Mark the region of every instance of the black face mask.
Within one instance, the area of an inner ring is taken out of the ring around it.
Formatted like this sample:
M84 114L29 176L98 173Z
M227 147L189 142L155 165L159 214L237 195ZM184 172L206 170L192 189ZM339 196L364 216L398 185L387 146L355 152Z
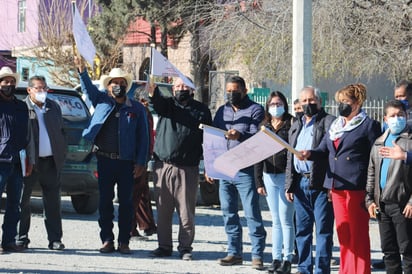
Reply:
M297 119L300 119L304 114L304 112L295 112L295 115Z
M318 111L318 105L316 104L304 104L306 105L302 105L303 109L304 116L305 115L309 117L311 117L318 113L319 109Z
M179 90L175 91L175 96L178 102L181 103L187 101L190 97L191 99L191 95L189 90Z
M125 96L126 92L126 88L125 86L121 86L115 85L117 86L113 86L112 91L115 96L115 97L120 98Z
M1 86L0 92L1 91L5 97L11 97L15 92L15 85L10 85L8 86Z
M242 93L240 92L230 92L226 93L227 100L230 104L235 106L239 106L240 103L242 99Z
M339 115L344 116L342 117L347 117L351 114L352 110L352 108L349 104L343 103L339 103L338 109L339 113Z

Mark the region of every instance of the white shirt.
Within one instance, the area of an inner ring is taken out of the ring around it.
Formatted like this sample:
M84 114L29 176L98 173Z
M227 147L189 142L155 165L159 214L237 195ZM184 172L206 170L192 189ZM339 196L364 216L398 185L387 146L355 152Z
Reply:
M39 127L39 157L44 157L51 156L53 155L50 140L44 120L44 116L43 116L46 111L45 107L45 103L41 108L32 102L36 113Z

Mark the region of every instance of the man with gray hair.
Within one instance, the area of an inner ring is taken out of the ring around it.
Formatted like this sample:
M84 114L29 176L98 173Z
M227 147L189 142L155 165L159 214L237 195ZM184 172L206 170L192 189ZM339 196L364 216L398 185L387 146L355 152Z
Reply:
M328 163L328 158L317 161L301 161L292 153L288 152L286 175L285 193L288 201L294 202L296 214L296 243L299 256L298 267L298 273L330 273L330 264L332 252L333 240L333 227L334 219L332 203L330 201L327 190L323 186ZM303 116L294 122L289 131L289 144L299 151L304 150L309 150L317 147L330 126L335 117L325 112L321 105L321 98L319 92L314 87L308 86L300 90L299 99L303 109ZM313 269L312 247L313 231L314 222L316 225L316 244L315 269Z
M195 233L195 225L194 221L197 192L198 186L199 164L202 153L203 132L199 128L200 124L210 125L212 120L210 111L207 106L193 99L194 89L189 86L186 79L177 78L173 83L173 97L164 97L158 88L151 84L149 91L149 97L154 109L159 116L156 132L156 140L154 146L154 157L155 161L154 172L154 180L157 211L157 220L158 248L151 253L153 257L168 257L172 255L172 218L175 208L179 218L178 251L181 259L187 261L192 260L192 245Z

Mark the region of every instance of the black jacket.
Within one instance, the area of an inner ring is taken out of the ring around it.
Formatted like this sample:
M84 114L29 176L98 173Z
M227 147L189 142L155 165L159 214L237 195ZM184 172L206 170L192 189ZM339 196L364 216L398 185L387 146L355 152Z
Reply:
M191 166L198 166L203 153L202 149L203 133L199 126L201 124L212 125L211 113L207 106L191 98L185 106L179 104L175 97L163 97L157 87L152 97L150 97L154 109L159 116L156 131L156 135L154 147L154 157L159 160L176 165Z
M277 153L258 163L254 165L255 181L257 188L264 187L263 178L263 172L268 173L274 174L285 173L286 169L287 157L287 149L283 149ZM294 118L289 114L283 116L284 123L278 131L275 131L270 122L270 120L263 125L270 130L276 133L279 137L288 142L288 133Z
M326 113L322 108L315 117L315 121L313 129L313 138L312 149L317 147L328 130L331 124L336 117L332 115ZM325 190L323 186L324 181L326 172L328 167L328 158L325 153L325 157L317 161L313 161L310 177L310 185L311 189L320 190ZM289 193L294 193L296 188L298 187L301 179L301 174L297 173L294 167L294 158L292 153L288 152L286 172L286 177L285 190ZM289 131L289 143L292 147L296 147L297 138L303 126L301 118L294 122Z
M382 191L380 185L380 177L382 161L383 160L379 153L379 149L383 146L388 134L388 129L383 135L376 139L375 143L371 150L368 171L365 202L367 209L374 201L377 206L380 206L380 202L387 204L397 203L402 210L407 204L412 205L412 165L408 164L401 160L391 160L388 169L386 185ZM412 128L406 128L395 141L404 151L412 151Z

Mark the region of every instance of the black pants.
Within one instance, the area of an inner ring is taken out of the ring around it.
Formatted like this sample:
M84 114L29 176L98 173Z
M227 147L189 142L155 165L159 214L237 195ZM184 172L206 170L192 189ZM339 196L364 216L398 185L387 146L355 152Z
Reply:
M402 273L402 267L401 254L403 257L403 261L404 273L412 273L412 219L405 218L398 204L384 204L380 206L382 211L381 215L381 219L379 222L379 227L381 242L381 247L384 254L384 260L387 273L394 274Z
M31 211L30 204L30 199L33 187L36 181L39 181L42 191L42 195L44 211L44 222L46 227L49 243L56 241L60 241L62 237L61 197L61 184L59 178L59 174L56 168L53 156L45 159L40 159L33 170L32 174L28 177L24 178L23 192L20 205L21 209L21 215L18 234L18 240L23 240L28 239L28 234L30 226Z

